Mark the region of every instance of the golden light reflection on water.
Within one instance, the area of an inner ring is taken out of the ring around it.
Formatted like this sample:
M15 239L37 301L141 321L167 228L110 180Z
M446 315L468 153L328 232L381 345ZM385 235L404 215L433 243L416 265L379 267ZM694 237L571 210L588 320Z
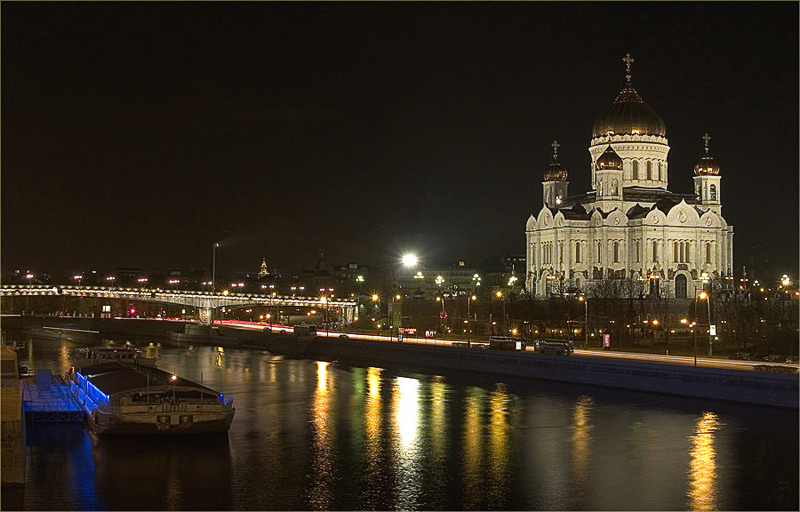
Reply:
M317 388L314 395L311 412L314 436L312 462L313 479L309 498L312 510L331 510L333 495L333 454L334 434L330 418L330 395L332 387L332 375L328 371L328 362L317 361Z
M695 432L691 439L693 444L690 453L689 484L689 509L694 510L717 510L716 465L716 454L714 446L715 433L722 425L715 414L705 411L702 416L698 419L695 428Z
M434 381L430 383L432 397L431 412L431 420L430 424L431 430L431 441L432 453L436 461L441 460L445 456L446 442L445 436L446 424L445 408L446 406L445 395L446 385L441 381Z
M464 491L463 508L467 510L479 508L484 483L481 477L482 455L482 433L481 414L483 398L482 390L475 388L470 388L465 397L465 415L463 439L464 469L463 473Z
M417 508L417 501L422 492L421 477L421 453L419 443L420 415L419 380L410 378L397 377L394 383L392 401L394 414L393 419L393 425L395 433L395 451L394 455L396 466L396 502L393 508L406 510Z
M445 494L448 471L447 460L446 415L446 385L443 378L437 376L430 382L431 396L431 409L429 425L430 447L430 465L431 471L429 485L433 492L441 496ZM431 509L440 508L432 505Z
M382 369L370 367L367 371L368 392L365 405L365 455L367 470L365 496L365 509L374 510L378 508L379 502L379 489L382 471L381 454L381 428L382 422L380 388L381 383L380 376Z
M506 502L505 495L507 488L509 457L509 419L510 397L504 384L498 383L489 396L490 419L489 428L489 441L490 445L488 462L489 476L488 503L491 509L505 509Z
M586 482L591 457L589 444L591 439L590 432L592 429L590 422L590 415L592 404L592 398L587 396L581 396L577 401L573 411L572 457L573 461L573 469L576 481L582 484Z
M380 374L383 369L371 367L367 371L368 386L369 392L369 399L378 399L380 391Z
M68 357L70 350L66 343L62 343L60 347L59 358L60 369L60 373L63 374L68 372L71 366L71 364Z

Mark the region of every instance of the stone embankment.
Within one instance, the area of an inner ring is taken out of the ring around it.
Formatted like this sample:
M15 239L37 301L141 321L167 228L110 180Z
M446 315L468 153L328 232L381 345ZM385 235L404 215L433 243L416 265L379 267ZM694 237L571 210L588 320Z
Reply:
M410 368L474 372L582 384L665 394L798 409L800 379L797 375L661 364L649 362L586 357L550 355L411 344L405 344L326 337L306 338L290 334L260 332L229 327L185 329L185 324L159 321L108 320L87 319L74 325L100 331L102 336L113 335L161 336L168 340L199 344L235 346L265 350L276 354L313 359L346 361L366 365L400 365ZM14 319L13 324L22 327L20 319ZM3 327L9 326L4 318Z

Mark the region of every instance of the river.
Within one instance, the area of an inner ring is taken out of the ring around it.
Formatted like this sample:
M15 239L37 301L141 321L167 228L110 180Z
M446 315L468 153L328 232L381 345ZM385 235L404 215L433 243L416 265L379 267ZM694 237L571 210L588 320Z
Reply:
M336 362L291 359L256 350L155 346L160 355L158 366L233 396L237 412L229 434L180 437L97 437L80 425L28 424L28 472L21 506L27 510L732 510L798 510L798 413L791 411L581 386L465 374L422 375L411 368L364 368ZM31 340L20 352L21 365L63 374L68 368L69 341Z

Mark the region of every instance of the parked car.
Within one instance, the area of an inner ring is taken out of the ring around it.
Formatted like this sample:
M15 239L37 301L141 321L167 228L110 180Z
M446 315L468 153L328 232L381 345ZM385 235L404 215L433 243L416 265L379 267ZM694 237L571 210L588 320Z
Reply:
M535 343L535 352L543 354L570 355L574 353L574 341L570 340L569 341L559 340L537 340Z
M751 356L751 354L747 353L734 353L729 356L729 359L736 360L749 360Z

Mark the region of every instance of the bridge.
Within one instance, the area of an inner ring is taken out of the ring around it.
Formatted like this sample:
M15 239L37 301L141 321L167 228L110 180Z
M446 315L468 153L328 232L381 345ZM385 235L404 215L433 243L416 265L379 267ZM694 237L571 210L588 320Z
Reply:
M85 297L132 300L171 304L198 308L200 312L199 318L202 324L211 324L213 310L222 307L261 306L309 307L328 310L336 315L343 324L349 324L355 321L357 313L357 302L352 300L322 297L302 297L256 294L221 292L214 293L203 291L154 289L64 285L1 285L0 290L0 297L53 296Z

